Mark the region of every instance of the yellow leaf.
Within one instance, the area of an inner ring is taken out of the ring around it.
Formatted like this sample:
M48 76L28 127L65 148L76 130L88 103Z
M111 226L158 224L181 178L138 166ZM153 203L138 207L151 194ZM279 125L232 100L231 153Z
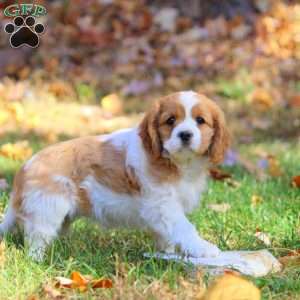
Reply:
M273 155L269 155L268 158L268 171L270 175L274 177L278 177L282 175L283 173L280 167L280 163L279 162Z
M261 88L255 90L254 91L251 96L251 100L254 107L258 109L263 111L268 109L273 106L274 103L272 95L266 90Z
M254 208L255 207L259 205L263 202L263 198L260 196L256 195L252 195L251 200L251 204Z
M9 143L5 144L0 147L0 155L15 160L24 160L28 158L32 155L32 150L30 146L29 145L28 141L20 141L16 143L13 143L15 144Z
M0 125L1 125L7 122L9 119L10 114L5 110L4 109L0 109Z
M235 272L229 272L231 273L226 273L217 279L214 284L210 286L208 290L204 296L203 300L261 300L261 295L260 290L251 282L239 275Z
M113 285L111 280L109 279L94 279L93 280L91 276L84 276L80 273L77 271L73 271L69 280L69 278L61 277L57 277L55 278L56 282L55 287L60 288L65 288L76 289L80 292L84 292L88 290L89 287L93 289L102 288L112 288Z
M25 114L24 109L21 103L17 102L14 102L9 104L8 109L11 113L14 118L15 118L17 122L22 122L25 118Z
M73 281L73 285L74 287L78 287L81 291L83 291L87 289L87 285L89 281L81 274L79 272L75 271L71 273L71 280Z
M110 94L102 98L101 103L102 108L113 115L120 115L123 111L123 103L119 96L116 94Z

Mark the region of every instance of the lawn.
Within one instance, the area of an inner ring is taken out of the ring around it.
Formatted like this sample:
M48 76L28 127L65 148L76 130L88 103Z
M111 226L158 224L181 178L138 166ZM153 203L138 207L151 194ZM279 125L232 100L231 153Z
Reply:
M153 243L145 233L122 230L103 231L97 225L85 220L78 220L73 226L70 234L56 241L49 250L45 262L40 264L32 261L27 257L21 234L6 236L2 245L0 257L0 299L34 299L55 298L52 288L55 276L69 276L73 270L96 277L111 278L115 287L111 290L97 290L80 293L70 289L66 294L73 299L156 299L162 298L179 299L194 299L199 294L200 286L211 281L211 276L179 263L161 261L143 258L143 252L153 251ZM223 250L234 249L258 249L267 248L277 257L283 256L291 250L300 248L300 221L299 217L300 199L300 190L290 186L291 177L299 173L300 153L297 144L278 142L243 146L238 150L249 158L259 148L276 155L284 175L274 178L270 177L263 181L259 181L240 166L226 167L226 171L230 172L238 185L234 187L223 181L210 181L208 191L204 196L200 206L190 217L203 237L215 243ZM281 272L258 279L250 278L262 291L263 299L296 299L300 293L300 266L292 265ZM21 163L0 157L0 168L10 184L14 173ZM228 203L231 208L226 212L216 212L208 208L208 203ZM257 229L270 236L271 246L266 246L254 236ZM4 211L8 198L8 191L0 193L0 213ZM30 145L37 151L44 144L33 138ZM256 206L250 201L254 194L262 198Z

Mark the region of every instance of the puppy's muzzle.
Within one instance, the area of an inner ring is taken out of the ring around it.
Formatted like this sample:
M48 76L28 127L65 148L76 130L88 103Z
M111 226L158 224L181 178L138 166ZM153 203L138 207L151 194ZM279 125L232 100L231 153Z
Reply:
M189 145L193 136L193 133L189 131L182 131L178 133L178 137L179 137L183 145Z

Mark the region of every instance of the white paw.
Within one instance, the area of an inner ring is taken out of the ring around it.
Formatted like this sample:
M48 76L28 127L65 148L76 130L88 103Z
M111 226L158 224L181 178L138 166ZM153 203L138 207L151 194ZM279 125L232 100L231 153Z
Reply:
M218 247L204 240L200 239L191 243L190 243L184 247L182 247L182 250L186 255L194 257L208 257L206 258L216 257L220 255L221 251Z

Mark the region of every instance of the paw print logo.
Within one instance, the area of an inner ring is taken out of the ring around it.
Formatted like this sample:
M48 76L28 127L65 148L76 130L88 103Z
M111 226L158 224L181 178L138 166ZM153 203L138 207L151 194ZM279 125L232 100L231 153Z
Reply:
M7 23L4 29L6 33L11 34L10 39L10 43L13 48L17 48L23 45L26 45L33 48L37 47L39 44L39 34L42 34L44 31L44 25L40 23L36 24L35 18L31 16L27 16L25 20L22 16L18 16L14 18L13 23Z

